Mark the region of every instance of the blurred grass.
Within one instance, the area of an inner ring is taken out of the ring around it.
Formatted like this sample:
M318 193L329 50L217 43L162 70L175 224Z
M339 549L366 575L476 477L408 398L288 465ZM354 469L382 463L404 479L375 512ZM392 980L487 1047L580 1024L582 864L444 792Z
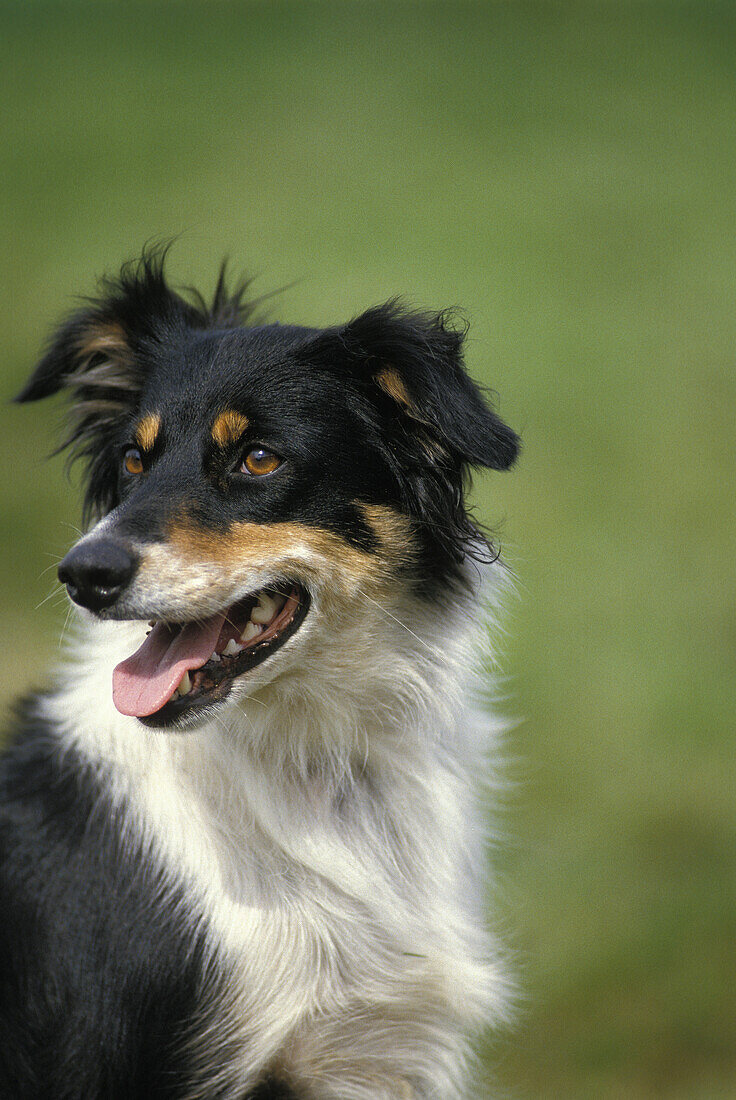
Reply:
M522 1006L518 1028L489 1045L489 1077L513 1097L707 1098L736 1096L736 1048L733 730L736 635L734 547L736 184L736 10L731 4L117 3L4 4L0 7L2 262L3 396L18 388L56 316L149 239L182 234L171 258L174 278L210 286L223 253L258 276L261 291L300 280L277 302L280 315L295 322L333 323L398 292L426 306L461 305L472 322L468 356L472 372L500 392L502 414L525 435L525 455L516 473L479 481L475 497L520 577L521 599L509 610L508 708L525 719L509 742L520 784L503 819L501 917L521 974ZM53 592L53 562L73 540L79 505L57 461L45 465L59 409L3 409L0 549L6 649L2 700L39 679L53 654L66 610Z

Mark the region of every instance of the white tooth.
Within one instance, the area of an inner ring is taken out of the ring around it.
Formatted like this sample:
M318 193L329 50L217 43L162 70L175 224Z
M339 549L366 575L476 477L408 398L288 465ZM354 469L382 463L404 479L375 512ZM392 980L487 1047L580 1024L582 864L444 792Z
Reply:
M242 642L247 643L261 633L259 626L255 622L249 621L246 625L241 635Z
M258 602L251 613L250 619L255 623L262 624L269 623L283 605L283 598L279 596L272 596L262 591L258 598Z
M192 683L188 671L184 673L178 687L178 690L181 695L186 695L191 691Z
M244 647L236 643L234 639L230 639L223 651L224 655L230 656L234 656L241 652Z
M215 651L214 650L209 659L209 660L214 662L219 663L221 662L221 658L219 654Z

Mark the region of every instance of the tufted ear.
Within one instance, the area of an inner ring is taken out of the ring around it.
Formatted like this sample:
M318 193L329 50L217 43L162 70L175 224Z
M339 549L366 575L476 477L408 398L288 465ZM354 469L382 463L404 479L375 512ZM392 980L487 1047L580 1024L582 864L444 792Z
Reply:
M26 402L49 396L63 389L71 390L75 400L95 402L102 393L106 402L125 401L125 392L136 388L140 380L135 364L135 354L142 341L153 336L163 323L185 314L191 307L169 288L164 277L165 249L147 251L139 261L124 265L118 278L102 280L102 294L71 315L53 335L45 354L16 400Z
M404 419L406 428L415 431L437 453L448 453L460 462L500 470L506 470L516 459L520 445L518 437L495 413L477 386L464 371L462 351L464 334L450 327L442 314L434 315L408 311L393 301L369 310L338 330L329 330L316 340L309 353L323 355L333 345L333 354L348 361L359 373L392 401L395 408Z
M229 327L244 322L251 308L244 298L247 283L242 283L232 292L227 291L223 263L211 305L194 290L189 293L190 302L169 288L163 271L167 248L147 250L138 261L124 265L118 277L102 280L102 294L71 315L54 333L44 356L15 400L22 403L37 400L65 390L70 398L69 429L58 450L70 447L72 456L87 459L88 477L85 505L86 514L103 512L115 504L111 467L117 459L111 454L112 441L121 422L136 409L146 374L147 351L188 325L195 328Z
M175 315L179 299L166 285L163 274L163 253L147 253L136 265L126 265L117 279L103 282L103 294L69 316L51 337L46 353L15 400L22 403L37 400L65 390L70 396L68 430L58 449L70 448L73 457L87 459L87 486L85 509L87 514L103 512L113 506L116 481L111 475L111 443L121 422L136 406L145 374L138 353L142 341L151 337L153 328Z
M85 503L85 516L89 518L107 512L116 502L117 480L113 475L115 460L112 450L112 441L120 424L135 408L144 377L132 345L131 335L117 314L113 303L101 302L76 312L55 333L46 352L28 381L15 400L19 402L35 401L64 389L71 397L67 430L57 450L70 449L72 457L86 460L87 469Z
M15 399L19 404L50 396L63 388L76 389L121 389L133 381L129 377L132 356L127 334L113 314L98 308L90 308L76 313L63 324L54 335L46 352L28 381Z

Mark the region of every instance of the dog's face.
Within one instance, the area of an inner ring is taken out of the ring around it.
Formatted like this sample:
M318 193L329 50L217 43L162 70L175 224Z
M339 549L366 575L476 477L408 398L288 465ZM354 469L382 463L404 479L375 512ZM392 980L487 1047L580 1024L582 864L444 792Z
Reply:
M488 407L461 367L461 337L438 318L409 313L391 305L374 309L341 328L322 330L251 323L240 293L227 297L221 280L212 306L193 305L167 287L160 258L145 257L136 268L127 268L100 300L72 317L61 329L19 399L32 400L65 388L71 391L73 423L66 443L88 460L87 510L98 522L61 563L60 576L73 600L102 618L150 620L153 627L140 649L115 669L113 693L118 709L158 727L190 724L214 706L243 696L254 676L275 675L329 637L338 647L346 622L354 628L364 609L402 592L419 601L434 600L460 582L462 558L480 542L463 506L463 478L469 464L504 469L516 458L518 439Z

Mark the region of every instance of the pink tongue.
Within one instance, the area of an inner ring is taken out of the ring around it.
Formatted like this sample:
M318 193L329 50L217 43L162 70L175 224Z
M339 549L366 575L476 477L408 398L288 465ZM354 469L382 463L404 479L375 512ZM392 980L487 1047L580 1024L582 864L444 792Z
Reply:
M218 642L225 616L223 611L201 624L189 623L172 629L162 624L156 624L138 650L113 670L113 699L115 706L122 714L141 717L153 714L168 702L186 671L199 668L206 663Z

